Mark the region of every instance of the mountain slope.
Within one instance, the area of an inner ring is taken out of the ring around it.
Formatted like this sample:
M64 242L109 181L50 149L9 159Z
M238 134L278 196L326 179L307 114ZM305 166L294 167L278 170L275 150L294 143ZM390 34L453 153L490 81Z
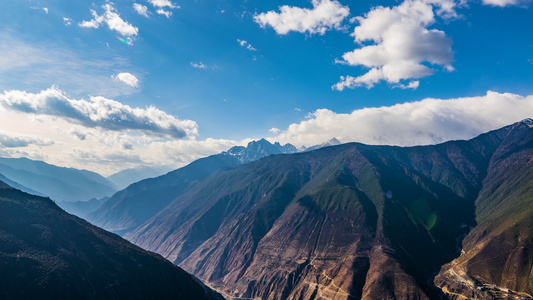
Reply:
M88 201L64 202L56 202L56 204L69 213L85 219L87 215L95 211L104 203L109 199L109 197L105 197L101 199L92 198Z
M123 170L107 177L108 180L115 184L119 190L121 190L127 187L131 184L148 178L153 178L158 177L172 170L165 167L158 168L154 168L148 167L143 166L143 167L134 168Z
M0 298L6 299L223 299L208 289L187 273L155 254L143 250L74 216L67 214L49 199L31 195L11 188L0 181L0 270Z
M476 220L478 224L466 237L463 242L463 251L460 257L443 267L436 279L436 284L449 293L451 299L455 299L454 293L474 297L498 298L509 296L530 299L533 292L533 136L516 134L524 129L525 124L514 125L490 161L487 177L483 180L484 186L476 200Z
M107 230L118 234L122 234L135 228L164 208L179 195L185 191L196 182L205 178L217 170L221 168L234 166L239 164L239 160L230 155L220 154L198 160L180 169L170 172L165 175L155 178L148 179L132 184L127 188L115 194L106 202L95 211L88 216L88 220L92 223Z
M20 184L11 180L4 176L5 175L0 174L0 181L1 181L9 186L27 193L34 195L41 196L46 196L44 195L39 193Z
M517 161L514 155L531 160L531 154L520 152L533 148L527 141L533 137L533 130L522 122L480 136L470 141L455 141L433 146L405 148L356 144L346 144L293 155L271 156L233 169L220 171L193 186L179 196L163 210L125 237L141 247L160 253L183 268L231 295L267 299L315 299L321 297L332 299L437 299L446 296L447 289L441 290L432 283L441 266L461 256L461 241L477 223L483 224L481 207L495 207L490 195L483 196L492 176L500 177L494 170L522 173L522 163L512 170L497 156ZM514 181L528 190L532 184L523 175ZM513 211L511 203L522 203L523 199L514 198L503 206ZM531 265L527 259L523 270L531 270ZM525 291L521 285L514 285L518 291ZM497 219L491 219L490 224L499 224ZM526 212L524 221L532 217ZM525 236L533 236L529 230Z
M24 158L0 158L0 171L5 177L39 193L48 196L57 201L86 201L92 198L101 198L113 194L116 190L111 182L96 173L84 170L80 170L69 168L64 168L50 165L40 161L35 161Z
M229 168L263 157L274 154L296 151L295 147L289 144L282 146L278 143L272 144L263 139L248 143L247 147L234 147L226 152L197 160L184 167L156 178L147 179L133 184L127 188L115 194L104 204L87 217L90 222L105 229L121 235L134 229L159 212L175 199L197 183L203 180L218 170Z

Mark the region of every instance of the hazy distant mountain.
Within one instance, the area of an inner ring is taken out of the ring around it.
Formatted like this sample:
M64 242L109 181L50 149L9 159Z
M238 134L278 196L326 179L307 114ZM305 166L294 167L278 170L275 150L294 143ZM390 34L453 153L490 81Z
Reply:
M111 198L105 197L100 199L93 198L87 201L65 202L56 202L56 204L69 213L85 219L89 214L95 211L105 202Z
M334 138L330 139L330 140L318 145L311 146L306 148L304 147L301 151L305 152L310 151L311 151L326 147L340 145L341 143L338 139Z
M196 279L158 255L145 251L115 235L98 228L74 216L67 214L49 199L27 194L0 182L0 271L0 299L224 299L202 284Z
M169 205L125 237L144 248L157 252L199 277L229 294L246 298L277 299L315 299L319 296L328 299L426 299L453 298L504 299L518 295L524 300L533 294L533 202L533 122L527 120L480 136L469 141L454 141L432 146L409 147L371 146L355 143L323 148L315 151L285 155L276 155L230 169L221 169L179 193Z
M0 173L10 180L22 185L40 194L45 195L56 201L86 201L92 198L101 198L113 194L116 190L113 183L98 174L90 171L59 167L39 161L35 161L24 158L0 158Z
M107 177L107 179L114 183L118 190L122 190L131 184L148 178L152 178L160 176L171 171L171 168L165 167L155 168L144 166L133 168L124 170Z
M88 220L92 223L105 229L121 235L134 229L163 209L176 198L198 182L203 180L218 170L229 168L274 154L297 151L295 147L289 144L282 146L278 143L273 144L263 139L251 142L246 147L238 146L232 148L226 152L197 160L184 167L159 177L148 179L132 184L127 188L115 194L104 204L88 216Z
M11 187L33 195L44 196L46 195L39 193L20 184L11 180L4 176L5 175L0 174L0 180Z

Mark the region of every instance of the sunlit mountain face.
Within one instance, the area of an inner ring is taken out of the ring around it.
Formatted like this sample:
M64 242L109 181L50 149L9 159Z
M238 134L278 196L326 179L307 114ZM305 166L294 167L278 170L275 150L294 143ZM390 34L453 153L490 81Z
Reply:
M175 199L137 228L121 231L125 238L142 247L158 253L227 294L237 297L269 299L314 299L318 293L329 299L367 298L427 299L476 297L480 299L510 298L529 299L531 292L531 212L531 170L533 153L533 132L526 120L466 141L453 141L437 145L412 147L370 146L357 143L326 147L313 151L287 155L273 155L248 164L216 172L185 190L160 186L170 178L143 182L143 189L152 191L153 197L147 196L141 205L138 197L124 198L120 204L123 212L166 198L164 191L173 190ZM97 221L105 226L129 225L115 210L107 208ZM137 189L130 189L122 193L134 195Z
M260 1L122 0L110 1L18 0L0 2L0 173L5 221L0 229L0 262L21 276L8 279L23 290L57 292L60 298L76 298L86 291L89 298L189 298L200 293L207 297L236 297L268 299L529 299L533 293L531 274L531 142L533 107L533 19L530 0L410 0L390 1L306 0ZM168 291L175 282L170 279L147 289L122 271L143 268L189 283ZM64 226L94 233L91 245L101 250L102 261L93 262L85 242L67 237ZM151 254L65 213L63 209L166 259L192 275ZM98 279L71 266L87 266L113 275ZM32 298L34 294L17 294L16 289L0 289L0 298ZM141 254L126 259L116 247ZM60 219L42 219L45 210ZM7 214L16 202L17 214ZM15 255L27 254L23 263ZM25 274L34 274L31 284Z

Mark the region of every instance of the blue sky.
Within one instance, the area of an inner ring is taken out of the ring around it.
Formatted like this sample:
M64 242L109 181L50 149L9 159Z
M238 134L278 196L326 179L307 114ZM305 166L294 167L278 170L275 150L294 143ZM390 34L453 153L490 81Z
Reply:
M461 1L445 0L379 1L290 0L278 1L179 1L157 0L77 1L15 0L0 3L0 99L2 156L25 156L61 165L86 168L108 174L123 168L141 165L182 165L196 158L225 150L233 145L264 137L301 146L315 144L336 136L342 141L409 145L437 142L455 138L465 138L533 115L532 99L533 89L533 17L529 1L511 0ZM394 135L381 133L392 126L400 128ZM393 119L384 111L406 111ZM414 113L417 109L431 112L421 119ZM373 106L379 112L369 121L368 113ZM434 106L426 98L439 99Z

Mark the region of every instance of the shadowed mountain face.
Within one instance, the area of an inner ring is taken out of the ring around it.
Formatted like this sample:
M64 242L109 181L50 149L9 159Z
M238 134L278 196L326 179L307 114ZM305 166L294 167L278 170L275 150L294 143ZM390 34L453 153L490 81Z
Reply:
M0 299L223 299L180 268L173 265L158 255L145 251L113 234L104 231L74 216L67 214L49 199L27 194L9 187L0 181Z
M464 292L458 285L463 278L446 276L446 266L437 278L437 287L432 281L443 265L462 259L461 248L463 238L468 252L469 240L480 261L498 255L509 264L503 269L499 258L491 264L477 264L465 270L466 275L510 289L506 294L529 291L527 286L532 282L530 241L533 236L529 201L532 185L531 167L533 130L527 123L518 123L468 141L456 141L433 146L407 148L348 144L290 155L276 155L228 170L220 170L193 185L174 199L169 205L125 237L141 247L157 252L205 281L231 295L266 299L436 299ZM509 252L503 252L496 247L504 242L509 243ZM520 271L511 277L503 277L501 271L509 273Z
M289 144L282 146L278 143L272 144L263 139L251 142L245 147L234 147L226 152L200 159L184 167L156 178L147 179L133 184L127 188L115 194L97 210L88 216L88 220L92 223L107 230L121 235L134 229L166 207L170 203L185 192L196 183L205 179L215 172L255 160L273 154L290 153L297 151L295 147Z
M533 134L521 134L524 124L515 124L512 128L490 160L487 177L483 180L483 186L476 200L476 220L478 224L464 239L461 256L443 267L435 280L436 284L448 292L451 299L459 299L458 294L480 299L502 299L507 297L515 299L532 299L533 289Z

